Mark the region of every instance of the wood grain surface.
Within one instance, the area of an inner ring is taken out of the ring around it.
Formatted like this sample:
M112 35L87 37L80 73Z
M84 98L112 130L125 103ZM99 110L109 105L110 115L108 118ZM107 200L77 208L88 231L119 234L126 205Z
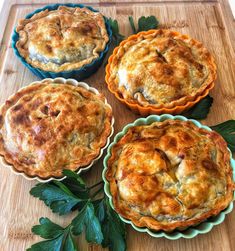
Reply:
M227 1L188 1L184 0L170 1L150 1L139 0L131 1L125 0L117 1L113 0L107 1L102 0L98 1L85 0L87 1L77 1L99 9L105 16L117 19L120 25L121 32L127 36L132 33L128 21L128 16L132 15L136 21L140 16L154 15L160 20L161 26L185 33L203 42L215 57L218 68L218 76L215 87L210 93L214 98L213 106L208 117L203 123L211 125L230 119L235 118L235 23ZM65 225L70 221L73 215L61 217L54 214L40 201L29 195L29 191L36 182L26 180L22 177L14 175L9 169L0 167L0 251L22 251L41 239L31 233L31 227L37 223L40 217L45 216L60 224ZM29 70L24 67L14 55L11 46L11 37L12 31L19 18L23 18L26 14L50 2L45 0L36 1L26 0L5 0L3 9L0 15L0 39L1 43L0 52L0 103L4 102L8 96L16 92L20 88L38 79ZM223 223L213 228L210 233L198 236L190 240L182 239L175 241L171 241L163 238L155 239L145 234L134 231L131 226L127 226L127 243L129 251L150 251L154 250L163 251L235 251L235 210L228 215ZM126 124L140 116L134 114L114 98L107 89L104 79L104 67L102 66L98 72L84 81L105 94L109 102L112 106L115 118L115 134ZM89 172L82 176L90 184L101 179L102 161L101 159ZM88 245L82 235L77 240L80 251L99 251L103 250L100 246ZM63 2L53 0L49 3Z

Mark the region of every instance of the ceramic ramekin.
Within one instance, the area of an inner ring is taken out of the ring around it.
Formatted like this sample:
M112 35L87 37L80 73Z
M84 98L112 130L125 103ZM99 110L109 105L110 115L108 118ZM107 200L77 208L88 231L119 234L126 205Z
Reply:
M30 84L30 85L42 83L49 80L53 82L64 84L69 84L82 87L89 91L98 95L99 93L100 92L96 89L83 82L79 82L73 79L72 79L57 78L53 79L48 78L41 81L36 81ZM65 176L61 178L52 177L45 179L43 179L37 176L30 176L23 172L21 172L14 168L14 166L6 162L3 156L0 155L0 161L2 165L8 168L10 168L11 171L17 175L21 175L22 176L28 180L36 180L43 183L48 182L52 180L62 180L67 177ZM101 148L98 156L94 159L92 161L89 165L82 167L80 167L76 173L79 174L83 172L88 171L97 161L97 160L101 158L105 149L109 144L110 143L110 139L114 131L113 124L114 126L114 117L112 117L111 124L111 130L109 135L106 140L106 144ZM110 105L108 104L106 98L104 103L112 109ZM24 87L17 91L19 91L25 88L26 87Z
M151 105L146 106L142 106L136 102L130 102L123 98L121 94L117 92L117 91L113 86L111 76L111 65L115 59L115 57L120 48L124 48L125 44L130 43L134 40L143 35L144 36L153 34L159 31L156 30L150 30L148 31L144 31L137 34L132 35L125 40L121 42L119 46L115 48L111 56L109 57L107 66L106 67L106 72L105 79L108 86L109 91L114 94L117 99L121 102L127 106L133 111L143 116L146 116L152 114L180 114L185 111L189 110L191 108L202 99L208 95L210 90L214 87L214 81L211 82L202 92L198 93L194 96L188 96L186 100L184 97L172 102L172 106L166 106L162 105L161 107L155 107ZM216 69L216 66L214 62L212 62L214 68ZM185 35L181 36L190 38L186 35ZM181 33L173 32L179 35Z
M180 238L184 238L188 239L193 238L199 234L203 234L207 233L215 226L223 222L225 218L226 214L230 213L233 209L233 202L231 202L227 208L221 212L216 216L208 218L207 220L195 226L192 226L182 231L176 230L172 232L168 233L163 231L156 232L149 229L145 227L141 228L134 225L131 221L126 219L119 215L120 219L124 222L131 225L136 231L141 232L147 233L153 237L157 238L164 237L171 240L175 240ZM165 114L160 116L156 115L152 115L145 118L141 118L136 120L132 123L126 125L114 138L113 142L109 146L107 150L107 154L105 157L103 162L104 168L102 175L104 182L104 190L106 195L107 195L111 206L115 211L110 190L109 183L106 178L106 172L108 167L107 164L108 161L111 156L111 152L112 148L127 132L130 127L142 125L147 125L157 121L163 121L169 119L186 121L190 121L200 128L207 129L205 130L212 131L208 126L203 125L197 121L192 119L187 119L186 117L178 115L174 116L167 114ZM235 181L235 161L232 157L231 151L229 149L230 155L230 159L233 170L233 178ZM235 197L235 191L234 193L234 199Z
M54 72L49 71L45 71L39 68L36 68L29 64L20 54L16 46L16 42L18 41L19 37L18 31L17 33L15 29L14 29L12 37L12 47L16 56L18 57L22 64L26 66L31 72L37 76L42 79L45 78L54 78L58 77L69 78L74 78L79 81L88 77L95 73L101 65L107 52L108 52L112 37L112 31L109 23L106 17L104 17L105 21L106 28L109 38L109 40L104 50L101 52L99 57L95 59L89 64L87 64L78 69L68 71ZM38 13L47 9L51 11L56 9L60 6L77 7L83 8L87 8L92 11L95 12L99 12L91 7L80 4L73 4L69 3L67 4L56 4L48 5L42 8L36 10L25 17L27 19L31 18L34 14Z

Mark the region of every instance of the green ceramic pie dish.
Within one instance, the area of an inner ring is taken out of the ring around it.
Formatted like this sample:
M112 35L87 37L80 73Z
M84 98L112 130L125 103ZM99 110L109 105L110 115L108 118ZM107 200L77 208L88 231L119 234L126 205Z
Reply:
M176 230L172 232L168 232L160 231L156 232L149 229L145 227L141 228L136 226L131 221L126 219L119 215L120 219L124 222L132 225L132 226L136 231L141 232L147 233L153 237L159 238L160 237L164 237L171 240L175 240L181 238L191 239L199 234L204 234L209 232L214 226L219 224L223 222L225 218L226 214L230 213L233 209L233 202L231 202L227 208L221 212L216 216L208 218L207 220L195 226L190 227L182 231ZM185 121L190 121L200 128L207 129L205 130L212 131L208 126L203 125L197 121L192 119L187 119L186 117L178 115L176 116L165 114L160 116L156 115L152 115L146 118L140 118L132 123L126 125L115 137L113 141L109 146L107 150L107 153L105 157L103 162L104 168L102 175L105 184L104 187L105 194L108 196L111 207L114 209L112 198L110 191L109 183L105 176L107 169L107 162L111 155L111 150L114 145L119 141L119 139L125 135L130 127L142 125L147 125L157 121L159 122L169 119ZM231 158L230 156L231 165L233 169L233 177L235 181L235 161L232 157L231 151L229 149ZM235 192L234 197L235 199Z

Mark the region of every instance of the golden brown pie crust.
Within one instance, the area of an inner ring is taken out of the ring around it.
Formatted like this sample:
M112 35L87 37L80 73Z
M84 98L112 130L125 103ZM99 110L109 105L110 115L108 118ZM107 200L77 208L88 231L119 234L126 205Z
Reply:
M22 89L18 92L10 97L0 108L0 154L8 164L12 165L18 172L25 172L29 177L36 176L45 179L49 177L62 177L62 169L69 169L75 171L90 164L99 154L102 147L106 144L107 138L111 132L112 114L111 107L105 103L105 97L101 94L96 94L82 87L69 84L65 84L45 80L42 82L33 84Z
M21 56L25 58L26 61L34 67L47 71L57 72L78 69L85 65L90 63L95 59L99 57L99 53L103 51L109 39L106 29L103 16L98 12L94 12L86 8L76 8L61 6L58 9L50 11L46 10L33 15L32 18L20 20L16 30L19 34L19 39L16 46Z
M112 92L118 93L119 96L130 104L138 104L143 107L147 107L160 108L164 107L169 108L180 105L184 105L189 101L191 101L204 92L208 86L216 80L216 66L213 57L203 45L203 44L187 36L174 31L160 29L143 32L131 36L120 44L120 46L115 50L110 58L109 63L106 69L106 80L109 87Z
M109 182L114 206L115 210L123 217L130 220L138 227L146 227L153 230L171 231L177 228L181 229L201 222L225 209L233 199L233 192L234 186L230 161L230 154L227 148L227 144L218 133L199 128L191 122L184 122L176 120L167 120L163 122L155 122L150 125L136 126L129 128L127 132L113 147L111 151L111 156L108 162L108 169L106 173L106 177Z

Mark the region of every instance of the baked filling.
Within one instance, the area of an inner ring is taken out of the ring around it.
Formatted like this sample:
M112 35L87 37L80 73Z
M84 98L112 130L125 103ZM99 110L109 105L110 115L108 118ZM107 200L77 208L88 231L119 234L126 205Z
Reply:
M0 110L0 155L4 156L4 159L16 169L25 173L30 176L38 176L42 178L54 177L61 177L63 169L77 170L81 167L87 166L94 159L99 155L100 150L106 143L107 138L111 131L111 126L112 112L110 106L106 105L104 97L93 93L82 87L52 82L47 80L40 83L31 85L24 88L14 95L9 98Z
M43 70L56 72L75 69L82 67L83 65L91 63L94 59L99 57L99 53L103 51L109 39L107 33L103 16L100 13L91 11L86 8L76 8L61 6L58 9L50 11L48 10L42 11L34 15L29 19L20 20L16 30L19 34L19 39L16 46L21 56L25 58L28 63Z
M110 64L110 76L107 82L113 90L119 93L120 96L130 103L137 103L143 106L153 106L157 107L164 106L172 106L173 103L184 103L202 92L209 85L215 80L216 74L216 68L213 57L201 43L185 35L168 30L154 30L150 32L142 32L126 40L122 44L114 54Z
M108 168L106 176L110 184L110 189L113 199L115 209L119 214L133 222L138 226L158 230L172 231L176 228L191 226L217 214L228 206L233 198L233 187L232 170L230 162L230 155L226 143L219 134L196 127L193 123L174 120L167 120L163 122L156 122L150 125L139 126L131 127L123 137L116 143L112 149L110 158L108 161Z

